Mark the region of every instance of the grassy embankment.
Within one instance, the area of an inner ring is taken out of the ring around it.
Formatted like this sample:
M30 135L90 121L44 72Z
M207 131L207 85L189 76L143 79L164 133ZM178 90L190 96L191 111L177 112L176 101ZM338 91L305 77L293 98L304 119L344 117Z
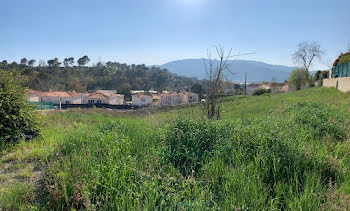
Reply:
M222 108L222 120L210 122L199 118L202 111L197 107L161 112L135 117L106 114L99 110L86 112L74 111L46 115L46 125L43 132L43 140L33 140L29 142L23 142L5 152L0 163L1 168L11 167L0 174L0 205L5 209L49 208L54 209L80 208L93 209L199 209L294 209L349 209L350 201L350 160L348 135L350 95L342 93L334 89L315 88L292 93L258 96L224 98Z

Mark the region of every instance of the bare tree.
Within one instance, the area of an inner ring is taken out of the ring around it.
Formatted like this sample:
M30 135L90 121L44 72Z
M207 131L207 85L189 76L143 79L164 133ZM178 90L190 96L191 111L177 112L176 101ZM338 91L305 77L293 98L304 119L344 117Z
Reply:
M216 118L220 118L220 114L221 110L218 104L218 92L222 84L222 80L224 76L224 71L228 71L228 60L231 56L232 49L229 50L228 54L225 54L225 48L216 46L215 47L219 62L218 60L212 58L211 54L208 50L207 54L208 58L205 62L205 65L208 82L207 89L207 98L204 104L205 108L206 115L208 119L213 119L216 115Z
M296 52L293 55L293 60L294 60L296 64L300 65L308 71L316 57L320 61L325 52L321 49L320 45L316 42L307 42L305 41L298 44L298 48Z

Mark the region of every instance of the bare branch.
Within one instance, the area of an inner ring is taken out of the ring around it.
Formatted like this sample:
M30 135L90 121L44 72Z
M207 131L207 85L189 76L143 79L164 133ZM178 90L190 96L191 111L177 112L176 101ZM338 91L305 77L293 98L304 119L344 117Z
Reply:
M323 55L325 54L324 50L321 49L320 45L316 42L305 42L305 41L298 44L298 48L296 52L292 55L293 59L296 64L300 65L304 68L308 70L311 67L314 60L316 58L319 60L321 60Z

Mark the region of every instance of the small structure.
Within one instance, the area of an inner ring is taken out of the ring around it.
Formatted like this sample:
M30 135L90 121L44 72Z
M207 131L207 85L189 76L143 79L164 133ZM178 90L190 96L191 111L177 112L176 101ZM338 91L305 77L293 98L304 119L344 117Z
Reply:
M84 96L83 104L105 104L116 105L120 105L124 104L124 95L118 94L112 94L105 92L95 92L95 93L88 95L85 98Z
M147 95L143 94L136 94L132 95L132 105L134 106L141 107L145 107L152 106L153 102L153 100L152 96Z

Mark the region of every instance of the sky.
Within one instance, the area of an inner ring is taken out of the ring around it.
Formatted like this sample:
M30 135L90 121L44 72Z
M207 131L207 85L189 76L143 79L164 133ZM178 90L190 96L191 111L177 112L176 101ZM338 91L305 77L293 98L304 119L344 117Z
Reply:
M214 50L214 45L220 45L228 49L232 48L234 54L255 52L255 54L241 56L236 59L252 60L275 64L295 66L291 56L296 49L299 42L306 41L317 41L326 52L323 61L315 63L312 69L325 69L329 67L340 53L347 50L350 42L350 0L30 0L0 0L0 60L17 61L24 57L28 59L45 60L57 57L62 60L67 57L79 58L87 54L91 59L91 63L98 62L117 61L123 63L133 64L160 65L173 60L193 58L205 58L208 50Z

